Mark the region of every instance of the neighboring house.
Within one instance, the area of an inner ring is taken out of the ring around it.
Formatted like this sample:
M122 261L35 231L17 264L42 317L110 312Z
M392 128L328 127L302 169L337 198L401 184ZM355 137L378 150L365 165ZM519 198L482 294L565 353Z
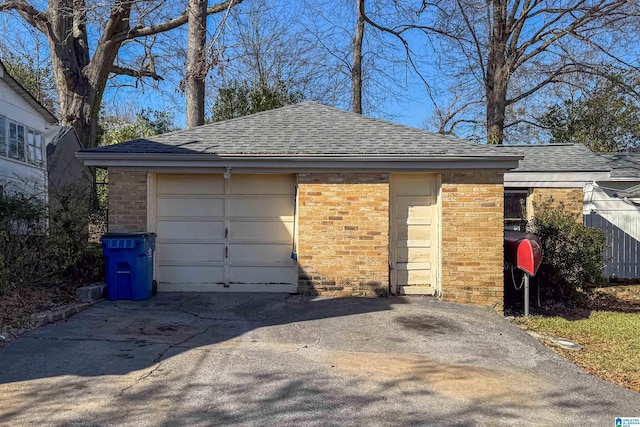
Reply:
M586 225L604 230L607 237L607 247L606 266L604 271L605 277L632 278L640 278L640 153L603 153L599 155L607 161L611 169L611 177L607 180L600 180L596 183L587 186L585 190L584 218Z
M503 145L496 148L504 154L519 155L524 157L517 168L507 172L504 177L505 195L505 229L521 230L525 223L533 217L535 207L551 199L554 206L563 205L566 211L575 215L577 221L582 221L584 194L585 185L609 179L611 169L607 161L582 144L547 144L543 145Z
M14 79L7 72L0 61L0 187L5 191L19 191L41 196L46 199L47 178L46 169L46 159L44 153L45 138L44 134L48 125L57 122L56 117L34 98Z
M438 294L443 300L492 306L503 305L503 179L505 172L518 166L521 155L331 108L311 101L240 118L105 147L81 151L78 155L87 165L109 168L109 232L149 231L158 233L155 273L159 291L217 291L294 292L337 295Z
M562 203L568 212L575 214L577 220L588 226L604 230L607 241L607 251L605 255L604 277L640 278L640 153L595 153L581 144L550 144L546 145L517 145L499 147L503 152L525 156L518 168L505 173L505 229L522 229L527 220L532 219L535 205L543 202L551 196L555 204Z
M82 148L78 137L74 129L69 126L51 126L47 129L46 136L46 151L48 182L48 192L50 201L60 200L71 192L75 197L83 193L88 195L91 188L92 179L89 169L74 155Z

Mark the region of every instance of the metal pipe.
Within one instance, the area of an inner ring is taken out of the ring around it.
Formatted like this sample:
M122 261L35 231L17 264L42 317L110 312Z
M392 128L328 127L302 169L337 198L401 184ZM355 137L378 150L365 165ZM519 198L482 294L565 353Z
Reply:
M524 316L527 317L529 316L529 274L525 273L524 276Z

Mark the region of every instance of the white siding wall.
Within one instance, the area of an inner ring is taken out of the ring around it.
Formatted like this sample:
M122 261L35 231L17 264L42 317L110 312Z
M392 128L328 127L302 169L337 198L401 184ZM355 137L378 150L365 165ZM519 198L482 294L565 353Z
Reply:
M606 266L604 272L606 277L614 275L621 278L640 278L640 204L638 199L626 199L616 196L617 191L632 187L637 182L630 182L625 185L619 183L603 182L599 185L590 184L585 187L585 197L583 207L584 224L604 231L607 239L607 250L605 260Z
M26 190L33 194L41 194L46 198L46 157L43 152L43 166L38 166L10 158L0 154L0 184L6 189ZM47 124L45 119L4 81L0 78L0 116L24 125L43 133ZM8 124L5 123L6 130L8 133Z

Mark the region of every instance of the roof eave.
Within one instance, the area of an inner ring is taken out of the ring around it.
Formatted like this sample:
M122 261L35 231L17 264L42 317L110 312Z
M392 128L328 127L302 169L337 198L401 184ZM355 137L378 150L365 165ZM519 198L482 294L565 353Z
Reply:
M229 155L203 154L116 153L79 151L76 155L85 165L102 167L171 168L188 167L192 168L251 167L268 169L283 168L311 169L315 168L356 169L370 169L374 168L389 169L500 169L506 170L516 168L523 156L426 156L404 155L354 155L350 156L340 155Z

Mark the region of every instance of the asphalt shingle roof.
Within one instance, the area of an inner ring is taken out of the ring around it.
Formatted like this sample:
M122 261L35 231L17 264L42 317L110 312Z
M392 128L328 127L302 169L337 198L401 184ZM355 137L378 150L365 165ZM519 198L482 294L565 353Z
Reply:
M632 153L626 152L624 153L600 153L600 156L606 160L611 168L611 178L619 178L640 179L640 153Z
M305 102L231 120L209 124L194 128L83 151L98 153L143 153L176 154L204 153L224 155L343 155L347 156L370 155L496 156L510 155L489 146L473 143L462 139L440 135L405 126L344 111L312 102Z
M595 171L608 171L611 169L607 161L597 154L592 152L589 148L581 144L532 144L530 145L508 145L496 146L497 150L505 154L514 155L521 155L525 158L519 162L519 167L510 172L572 172Z

